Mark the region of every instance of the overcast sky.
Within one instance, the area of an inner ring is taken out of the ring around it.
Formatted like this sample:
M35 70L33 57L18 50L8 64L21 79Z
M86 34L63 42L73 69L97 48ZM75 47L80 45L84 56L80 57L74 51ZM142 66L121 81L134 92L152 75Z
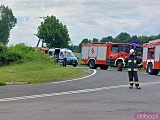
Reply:
M72 44L77 45L85 38L93 39L94 38L101 39L108 36L116 37L118 35L122 32L126 32L131 35L139 35L137 36L145 35L149 36L152 35L156 35L160 34L160 0L102 0L0 0L0 4L7 6L12 9L13 13L17 19L16 27L12 29L9 43L14 45L20 43L24 43L30 46L36 46L38 39L34 34L37 34L37 29L43 19L38 17L42 17L54 15L58 19L65 25L67 26L72 43Z

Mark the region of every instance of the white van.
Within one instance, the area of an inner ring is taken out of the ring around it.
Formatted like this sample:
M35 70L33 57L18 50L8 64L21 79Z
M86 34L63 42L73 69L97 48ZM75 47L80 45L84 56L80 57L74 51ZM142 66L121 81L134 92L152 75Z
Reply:
M55 62L59 62L63 63L63 61L62 54L65 52L63 51L67 51L68 56L67 61L67 65L73 65L75 68L78 64L78 59L77 59L72 51L66 48L52 48L50 49L49 49L48 53L53 59L54 57Z

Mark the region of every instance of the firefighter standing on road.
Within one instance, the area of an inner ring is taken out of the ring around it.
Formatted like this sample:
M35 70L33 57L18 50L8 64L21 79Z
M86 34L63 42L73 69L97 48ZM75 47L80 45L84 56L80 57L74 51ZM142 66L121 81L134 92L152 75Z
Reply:
M131 49L130 52L130 56L126 58L126 60L124 62L124 66L128 68L129 83L130 84L129 88L132 89L134 84L135 84L135 85L137 89L141 89L140 84L139 86L139 81L137 73L138 67L140 64L141 66L141 63L139 59L135 56L135 52L134 49Z

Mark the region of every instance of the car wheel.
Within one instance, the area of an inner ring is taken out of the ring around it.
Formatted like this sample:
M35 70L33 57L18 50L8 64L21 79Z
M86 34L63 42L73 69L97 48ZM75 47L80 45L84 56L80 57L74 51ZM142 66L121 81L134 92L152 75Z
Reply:
M73 67L76 67L78 65L74 64L73 63Z

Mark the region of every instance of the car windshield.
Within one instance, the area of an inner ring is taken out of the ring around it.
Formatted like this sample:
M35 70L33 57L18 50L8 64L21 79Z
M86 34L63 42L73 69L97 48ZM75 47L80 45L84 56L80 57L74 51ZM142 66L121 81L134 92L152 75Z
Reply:
M122 47L121 45L121 50L122 52L126 52L129 53L130 47L129 45L123 45Z
M69 57L74 57L76 56L72 53L74 52L67 52Z

